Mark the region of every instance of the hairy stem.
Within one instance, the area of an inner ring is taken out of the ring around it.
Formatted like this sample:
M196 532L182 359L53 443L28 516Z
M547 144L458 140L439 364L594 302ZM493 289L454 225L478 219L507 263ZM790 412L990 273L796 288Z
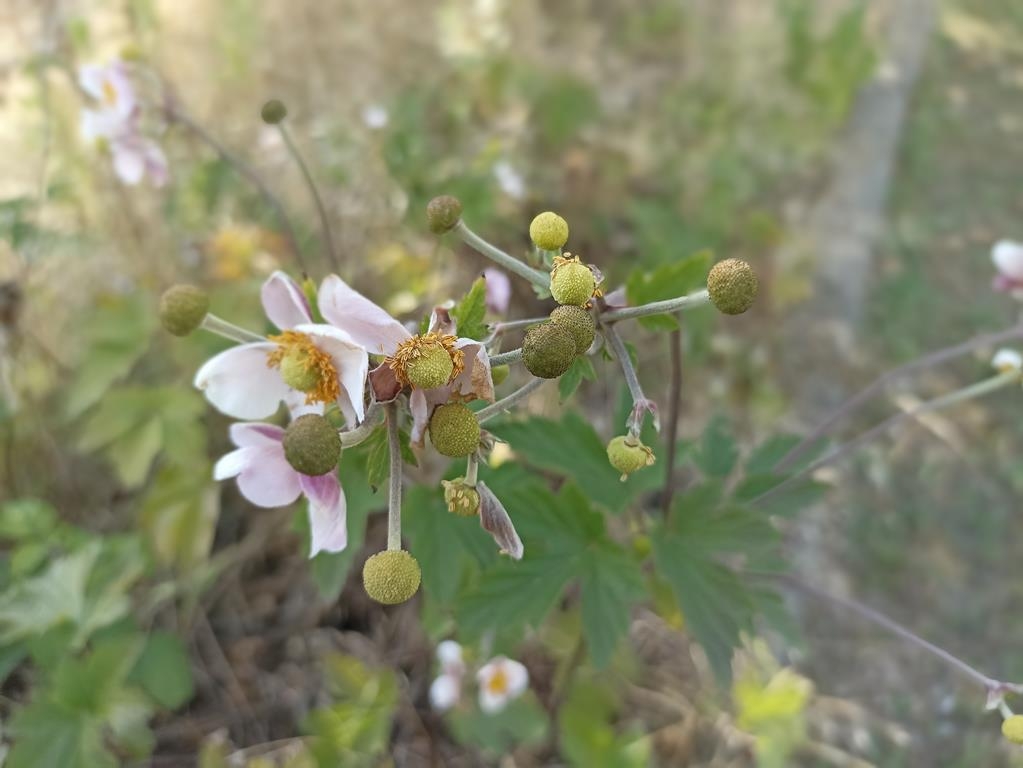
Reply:
M478 479L478 472L479 464L477 455L473 454L468 457L465 476L464 480L465 484L470 486L475 487Z
M549 274L529 266L486 241L467 227L461 219L456 225L453 230L465 243L503 268L519 276L544 289L548 289L550 280Z
M244 344L258 342L268 342L267 338L242 328L209 312L199 326L203 329L228 339Z
M401 506L403 465L401 454L397 408L395 402L385 405L386 414L390 465L389 482L387 550L401 550Z
M340 266L326 209L315 182L303 158L284 123L282 122L276 125L290 154L298 166L317 209L325 241L328 257L332 268L336 273L340 271Z
M549 317L539 317L508 321L499 322L494 324L492 328L492 336L496 336L508 331L526 327L547 321Z
M381 407L379 403L373 401L368 408L363 422L359 425L349 430L339 431L342 448L350 448L359 445L371 436L379 424L379 417Z
M489 405L477 412L477 418L480 424L508 410L514 405L529 395L543 384L547 380L533 377L524 385L504 398Z
M666 300L635 306L603 311L600 315L601 320L609 322L620 320L631 319L658 314L672 313L691 308L701 306L709 302L708 290L704 289L695 293Z
M522 356L522 348L518 348L504 353L501 353L490 357L489 359L492 366L512 363L521 360Z
M653 404L645 395L640 384L636 371L623 340L613 324L602 324L601 329L606 341L611 348L620 365L633 401L634 406L627 423L629 434L634 437L638 437L641 431L645 413L652 408Z

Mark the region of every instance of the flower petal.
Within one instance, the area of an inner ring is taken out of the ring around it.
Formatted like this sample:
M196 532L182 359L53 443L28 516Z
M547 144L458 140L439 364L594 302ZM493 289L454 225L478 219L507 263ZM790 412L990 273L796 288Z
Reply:
M605 294L604 298L604 302L608 308L622 308L628 306L625 287L623 286Z
M516 698L522 695L528 687L529 677L526 667L518 661L507 658L504 662L504 670L507 680L509 698Z
M311 558L321 551L332 552L341 552L347 547L347 514L346 497L336 474L331 473L326 475L315 477L299 475L301 486L309 501L308 511L311 535Z
M299 474L285 460L282 444L274 447L248 448L243 450L253 451L253 455L247 466L237 477L238 488L246 499L257 506L266 507L279 507L291 504L299 497L302 491Z
M369 379L374 399L379 403L386 403L395 400L403 389L398 382L393 371L387 363L383 363L369 372Z
M993 357L991 363L994 368L1001 372L1006 372L1014 371L1019 372L1023 371L1023 355L1016 350L1007 348L1000 348Z
M251 447L270 447L281 444L285 431L282 427L271 424L256 422L235 423L230 426L229 431L230 437L233 443L240 448Z
M277 371L267 366L267 355L276 346L269 342L258 342L232 347L208 360L197 372L194 384L218 410L231 417L248 420L265 418L274 414L289 390Z
M155 187L162 187L167 181L169 176L167 159L161 147L154 141L148 139L144 139L142 145L146 173Z
M459 337L454 346L464 352L464 369L454 380L450 386L452 391L465 396L470 396L490 402L495 401L495 394L489 357L483 344L475 340Z
M366 349L355 341L344 331L328 325L319 324L297 325L294 330L309 335L318 349L330 355L338 374L341 391L338 403L348 423L352 425L363 420L365 413L364 393L368 370L368 355Z
M488 268L483 271L486 289L485 298L487 307L492 313L503 314L507 311L511 296L511 282L506 272L496 268Z
M429 690L429 698L432 708L439 712L447 711L457 704L460 697L460 678L453 675L442 674L433 681Z
M1001 240L993 246L991 254L992 261L1000 273L1015 281L1023 281L1023 244L1008 240Z
M454 307L454 302L447 302L446 305L435 307L432 311L428 326L428 333L437 333L445 335L454 335L456 331L456 323L450 313L450 309Z
M261 293L262 305L267 316L280 330L287 330L301 324L313 323L309 305L301 288L292 278L282 271L278 270L273 273L262 286Z
M409 332L383 309L356 291L335 275L330 275L322 282L318 297L319 308L324 318L334 326L348 333L354 342L364 347L372 354L392 354L400 343L411 337Z
M457 670L464 670L463 651L461 646L458 642L451 640L444 640L439 643L436 650L437 658L444 672L450 674Z
M498 546L501 553L506 554L516 560L520 560L524 553L523 543L517 533L508 513L494 493L482 481L477 483L476 487L480 497L480 521L481 527L490 533Z
M238 476L243 471L248 468L250 464L254 459L256 451L248 446L230 452L221 457L214 466L213 475L215 480L220 481Z
M122 182L130 186L137 185L143 178L145 171L145 156L142 150L134 141L114 140L111 145L111 149L115 173Z

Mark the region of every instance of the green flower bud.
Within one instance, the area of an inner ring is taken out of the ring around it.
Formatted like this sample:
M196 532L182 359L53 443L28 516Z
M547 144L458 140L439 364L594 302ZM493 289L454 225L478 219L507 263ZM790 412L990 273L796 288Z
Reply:
M758 280L750 265L742 260L733 258L716 263L708 275L707 286L711 301L720 312L731 315L743 314L753 305L758 289Z
M607 447L607 453L610 464L621 473L621 480L625 481L628 475L642 468L653 465L655 461L654 453L650 448L642 444L638 438L630 436L617 436L610 441Z
M567 253L565 257L556 257L550 276L550 290L553 297L559 304L579 306L585 305L592 297L596 288L596 281L592 270L576 257L570 257Z
M1002 735L1009 741L1015 744L1023 744L1023 715L1015 714L1005 719L1002 724Z
M547 251L560 251L567 241L569 234L569 228L565 219L553 212L548 211L537 215L532 221L529 228L529 232L531 239L537 247Z
M386 605L394 605L406 602L417 592L421 582L421 571L417 561L410 553L404 550L385 550L368 558L363 569L363 577L364 587L368 595L377 602Z
M434 197L427 205L427 220L430 231L436 234L442 234L454 228L460 220L462 212L462 203L456 198L449 195Z
M590 312L579 306L563 305L554 309L550 315L550 321L554 324L567 330L572 336L576 345L576 354L583 354L589 349L595 339L595 322Z
M479 512L481 499L479 493L476 488L465 483L464 478L457 478L452 481L443 480L442 485L444 489L444 497L448 510L456 515L468 517L475 515Z
M508 377L510 373L510 366L506 364L496 366L491 369L492 380L494 385L498 386L504 382Z
M522 348L522 360L527 370L536 377L548 379L558 378L570 368L576 356L576 342L570 331L549 321L529 328L525 335Z
M264 123L272 125L281 123L287 117L287 109L284 103L277 99L271 99L264 104L261 110L261 118Z
M455 458L468 456L477 450L480 441L481 429L475 413L462 403L449 403L437 407L434 411L429 423L429 434L434 448L442 455Z
M297 418L287 427L283 440L283 446L286 460L294 469L304 475L313 476L325 475L331 472L337 467L342 448L338 431L322 416L315 414L306 414Z
M159 313L162 325L170 333L177 336L187 336L201 325L208 312L209 306L209 298L205 291L195 285L177 284L165 291L160 300Z
M430 389L446 385L451 379L454 369L454 364L450 353L439 341L421 345L419 356L411 360L404 369L409 382L414 387L422 389Z

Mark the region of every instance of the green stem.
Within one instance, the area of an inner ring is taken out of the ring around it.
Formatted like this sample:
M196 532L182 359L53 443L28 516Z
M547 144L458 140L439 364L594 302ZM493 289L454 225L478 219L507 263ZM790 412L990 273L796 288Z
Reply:
M504 398L478 411L476 415L480 424L508 410L514 405L540 387L547 380L540 378L532 378L530 381Z
M276 125L289 152L301 171L303 178L316 206L324 236L327 252L331 266L335 273L340 273L340 266L326 209L315 182L303 158L285 125L282 121Z
M339 432L341 443L343 448L350 448L359 445L371 436L375 431L379 424L378 416L381 407L379 403L373 402L369 407L362 423L355 428Z
M268 341L266 337L252 332L231 323L209 312L199 326L205 330L243 344Z
M464 222L460 220L453 229L464 242L484 256L490 259L508 271L520 276L545 290L549 290L550 278L548 273L532 268L486 241L467 227Z
M402 478L403 467L401 453L397 410L395 402L386 404L386 413L390 468L389 485L387 550L401 550L401 512Z
M522 348L518 348L504 353L502 353L489 357L490 363L493 366L512 363L521 360L522 356Z
M704 305L710 301L708 291L704 289L695 293L662 301L654 302L633 307L627 307L601 312L600 316L601 320L609 322L613 321L636 318L658 314L672 313Z

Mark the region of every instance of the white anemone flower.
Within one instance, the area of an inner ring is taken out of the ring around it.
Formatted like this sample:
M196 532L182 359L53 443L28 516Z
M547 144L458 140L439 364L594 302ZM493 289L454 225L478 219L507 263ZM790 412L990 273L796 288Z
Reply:
M1002 373L1014 372L1023 373L1023 355L1014 349L1003 348L998 350L992 358L991 365L997 370Z
M493 714L500 712L513 700L522 695L528 687L528 672L523 664L499 655L487 663L477 673L477 680L479 687L479 706L484 713Z
M1007 240L1001 240L994 245L991 252L991 258L998 272L993 282L993 288L998 291L1010 293L1015 299L1023 300L1023 243Z

